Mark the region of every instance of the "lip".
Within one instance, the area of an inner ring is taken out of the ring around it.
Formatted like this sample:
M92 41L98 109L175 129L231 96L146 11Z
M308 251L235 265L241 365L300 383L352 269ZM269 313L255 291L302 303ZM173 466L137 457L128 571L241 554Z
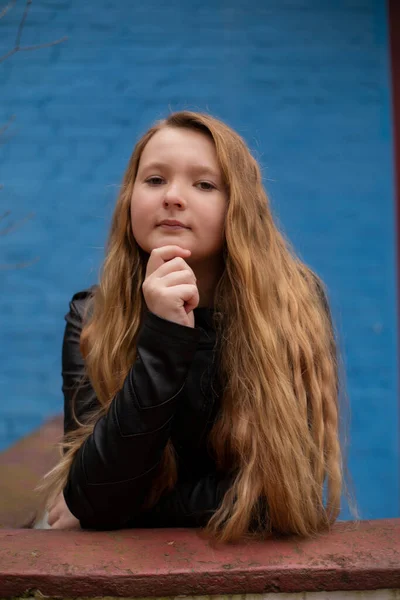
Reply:
M168 220L164 220L159 223L158 226L164 226L174 228L181 228L188 229L190 228L181 222L176 220L166 219Z

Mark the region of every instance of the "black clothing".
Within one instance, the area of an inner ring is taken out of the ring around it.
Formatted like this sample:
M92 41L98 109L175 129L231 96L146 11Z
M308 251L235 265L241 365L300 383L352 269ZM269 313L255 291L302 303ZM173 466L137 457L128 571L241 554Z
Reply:
M137 340L137 358L128 373L121 389L114 398L107 413L97 420L93 432L75 455L64 492L65 500L70 510L79 520L83 528L114 529L125 527L204 526L220 504L231 483L230 476L218 474L206 444L208 434L219 410L220 390L217 373L218 354L216 346L216 336L212 321L213 309L198 308L194 310L195 329L163 319L147 310ZM84 313L94 288L90 288L74 295L66 319L62 358L64 405L64 432L76 428L71 409L72 399L84 374L84 361L79 348ZM170 437L177 453L178 479L175 489L163 495L154 508L143 512L142 505L148 495L165 446ZM75 412L79 420L99 404L92 386L86 381L79 390L75 402Z
M207 438L220 408L222 386L218 376L218 351L213 323L213 309L195 308L195 328L186 327L161 318L147 310L137 340L137 358L128 373L121 389L113 399L107 413L98 419L93 431L75 455L64 491L65 500L70 510L79 520L83 528L112 529L131 527L195 527L205 525L220 505L226 492L231 485L233 474L222 474L217 472L214 461L207 448ZM76 427L71 411L72 399L84 374L84 362L79 347L85 308L89 308L93 287L74 295L70 304L63 344L62 366L65 422L64 429L68 431ZM145 511L142 507L151 489L163 451L170 438L177 454L178 480L173 490L164 494L154 508ZM75 411L78 418L84 420L86 414L100 405L90 382L86 382L79 389L75 403ZM316 279L316 284L324 306L330 319L329 306L322 286ZM265 514L265 505L260 514Z

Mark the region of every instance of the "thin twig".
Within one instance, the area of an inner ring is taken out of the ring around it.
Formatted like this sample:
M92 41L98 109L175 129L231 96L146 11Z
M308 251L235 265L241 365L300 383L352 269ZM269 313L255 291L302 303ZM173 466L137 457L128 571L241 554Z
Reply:
M27 215L27 216L20 220L1 230L0 231L0 236L3 236L8 234L17 229L25 222L30 219L34 216L34 212Z
M32 0L27 0L24 12L18 28L16 40L15 44L15 48L19 48L23 29L29 10L31 3L32 5Z
M11 116L7 122L0 128L0 136L5 133L5 131L9 128L11 124L15 119L15 115L11 115Z
M18 51L32 51L43 48L52 46L58 44L67 40L68 38L69 37L65 36L64 37L54 41L37 45L31 46L27 46L19 48Z
M12 0L9 4L5 6L5 7L0 14L0 18L1 20L14 5L15 5L16 1L17 0Z
M69 38L65 37L51 42L30 46L20 47L23 30L32 0L26 0L25 9L17 31L14 47L2 56L0 56L0 63L11 57L14 54L20 51L31 51L56 45L64 41ZM22 269L30 266L39 260L39 256L32 260L25 262L13 264L0 264L0 270L18 269ZM17 229L26 221L32 218L33 212L24 218L0 230L0 236L4 236ZM0 13L0 20L16 5L16 0L11 0ZM12 115L7 123L0 128L0 136L3 135L15 118L15 115ZM0 222L9 216L11 212L7 211L0 215ZM0 190L4 186L0 184Z
M10 264L0 264L0 271L3 270L17 269L21 269L25 268L34 264L38 261L40 257L36 257L32 260L27 262L22 263Z
M21 47L20 46L21 39L25 22L27 18L30 6L32 4L32 0L26 0L26 4L24 12L21 20L19 24L15 42L14 48L10 50L2 56L0 56L0 63L3 62L14 54L20 51L33 51L44 48L56 45L61 43L68 39L67 36L54 41L37 45ZM4 10L8 10L7 6Z
M9 51L1 57L0 58L0 62L3 62L8 58L17 52L17 49L15 48Z

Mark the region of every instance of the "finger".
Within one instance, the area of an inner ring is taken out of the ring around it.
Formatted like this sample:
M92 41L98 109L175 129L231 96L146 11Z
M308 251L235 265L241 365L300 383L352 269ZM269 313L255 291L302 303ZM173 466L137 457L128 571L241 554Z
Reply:
M71 515L68 516L64 516L61 520L60 518L60 528L65 529L70 529L68 530L80 528L80 521Z
M55 521L54 522L51 526L52 529L75 529L80 527L80 523L78 519L77 519L71 515L63 515Z
M175 271L166 275L162 277L163 286L168 287L176 286L180 284L190 284L195 285L197 280L193 273L186 270L180 271Z
M175 287L173 292L174 296L178 293L178 298L179 306L183 306L187 314L192 311L198 305L199 299L199 294L197 286L192 284L182 284ZM167 288L167 290L171 290L171 288Z
M51 525L51 529L58 529L58 530L62 529L66 529L65 525L63 524L62 519L57 519L57 521L56 521Z
M49 510L51 510L57 507L61 506L62 503L65 502L62 492L57 495L52 503L52 504L49 505Z
M59 519L60 513L59 511L51 510L48 514L47 520L49 525L51 526Z
M176 245L171 245L167 246L163 246L152 250L149 258L147 263L146 274L146 278L150 275L157 269L166 262L178 256L183 258L187 258L191 255L191 251Z
M48 520L48 523L51 529L60 529L60 520L58 519L51 523Z
M180 271L186 271L191 273L195 277L194 271L192 269L186 262L182 257L176 257L169 261L164 263L155 270L152 274L155 277L160 278L170 273Z
M55 521L60 515L62 512L63 507L65 502L62 496L62 499L58 496L53 504L48 507L48 521L51 525L51 521Z

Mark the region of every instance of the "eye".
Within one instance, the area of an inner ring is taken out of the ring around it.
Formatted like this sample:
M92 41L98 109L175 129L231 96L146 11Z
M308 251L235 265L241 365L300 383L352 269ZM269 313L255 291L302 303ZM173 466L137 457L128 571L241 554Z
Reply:
M202 186L198 189L200 189L203 191L211 191L214 189L216 189L215 185L209 182L205 181L202 181L198 183L197 182L196 186Z
M159 185L163 183L163 179L161 177L157 176L153 176L149 178L144 181L150 185L155 186Z

